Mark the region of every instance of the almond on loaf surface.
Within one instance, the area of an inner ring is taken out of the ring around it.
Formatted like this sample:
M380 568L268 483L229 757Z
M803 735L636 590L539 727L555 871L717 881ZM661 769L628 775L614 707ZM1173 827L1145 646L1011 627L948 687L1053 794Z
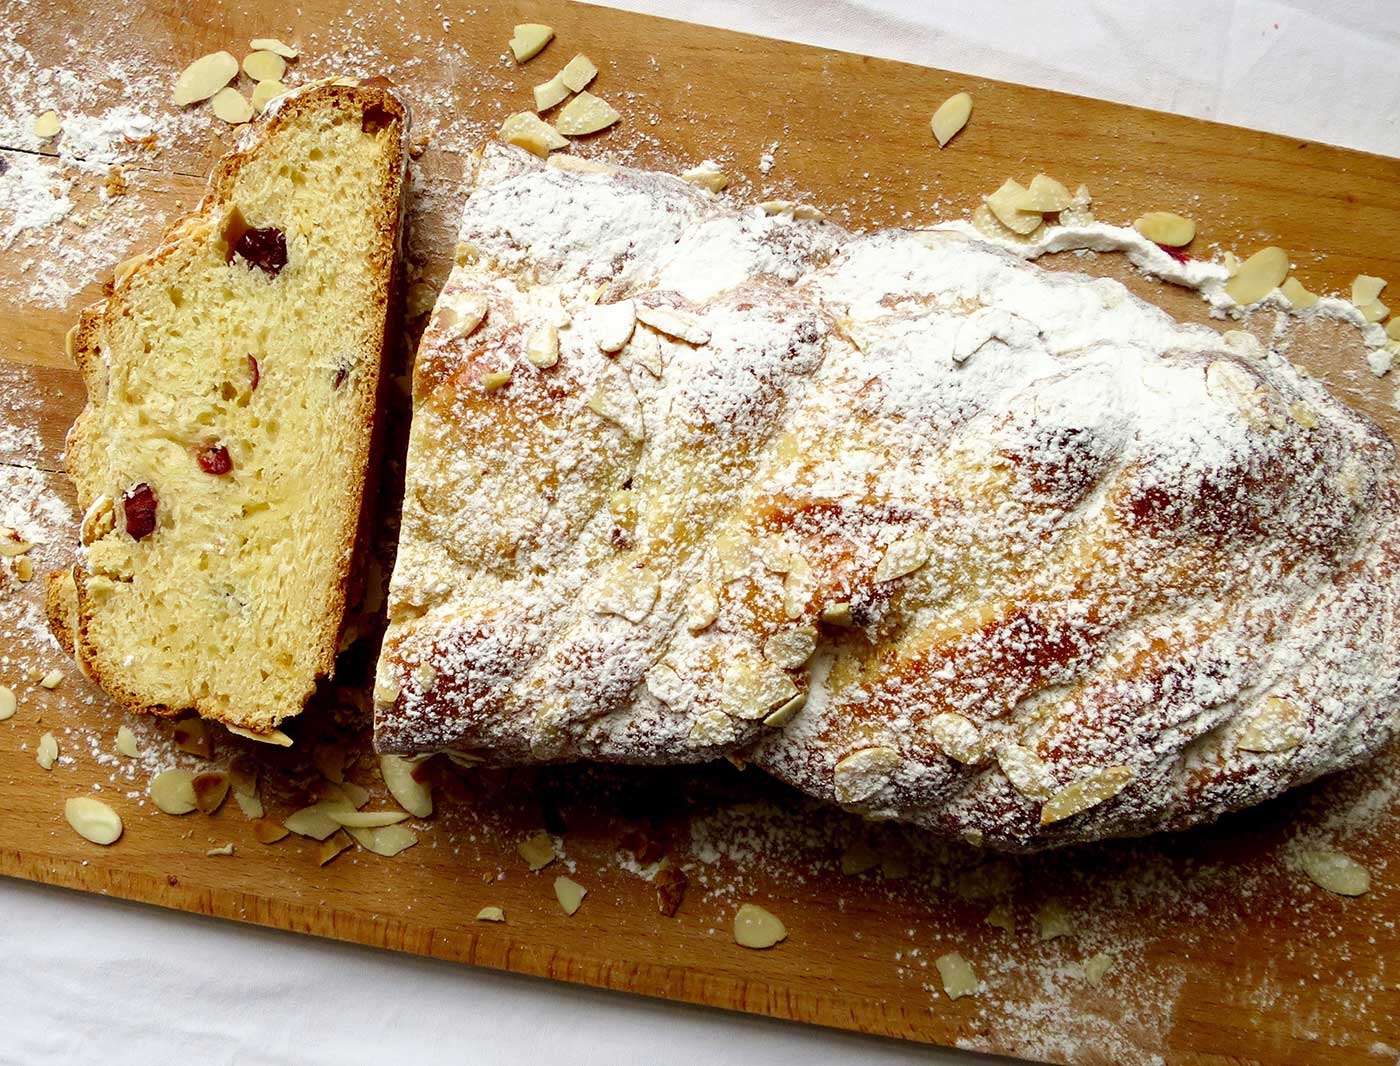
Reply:
M680 763L730 753L842 807L999 848L1022 849L1191 825L1361 760L1391 740L1400 717L1400 628L1394 624L1400 527L1394 447L1378 429L1253 337L1179 324L1111 281L1045 271L951 229L851 235L829 224L734 210L667 175L536 161L496 147L486 151L464 213L458 264L442 293L418 354L403 524L375 693L378 746L403 753L456 748L497 763L566 759Z
M78 563L50 579L49 623L86 673L128 709L171 715L192 708L206 717L262 734L301 709L320 678L332 672L365 511L401 220L408 115L399 98L381 88L322 85L284 96L215 167L208 192L194 213L178 221L152 253L119 269L111 296L84 312L68 343L88 391L88 403L69 433L66 460L84 514Z

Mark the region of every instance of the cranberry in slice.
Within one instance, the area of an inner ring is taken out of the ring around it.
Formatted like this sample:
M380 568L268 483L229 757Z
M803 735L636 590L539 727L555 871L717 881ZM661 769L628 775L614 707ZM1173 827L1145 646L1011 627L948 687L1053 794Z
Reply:
M202 448L197 455L197 463L203 471L211 475L219 476L229 473L232 468L232 461L228 450L223 444L214 444Z
M153 533L156 527L157 499L153 491L147 483L142 482L128 489L122 496L122 500L127 534L138 541Z
M233 253L273 277L277 276L287 264L287 247L284 233L276 227L247 228L236 240L232 249Z
M252 354L247 354L247 360L249 365L250 375L250 392L256 391L260 380L260 373L258 361Z

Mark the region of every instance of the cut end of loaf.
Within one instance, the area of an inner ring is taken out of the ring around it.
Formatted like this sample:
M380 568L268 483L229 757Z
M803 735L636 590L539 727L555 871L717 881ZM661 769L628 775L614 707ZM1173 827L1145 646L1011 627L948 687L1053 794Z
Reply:
M219 162L199 211L175 224L157 249L119 278L108 301L85 313L73 340L73 356L88 385L89 403L69 434L68 466L84 510L81 559L69 579L57 575L49 589L49 623L91 677L127 708L169 715L187 710L257 733L268 733L302 706L333 665L347 600L369 471L399 226L407 116L398 98L380 88L322 86L288 97L242 149Z

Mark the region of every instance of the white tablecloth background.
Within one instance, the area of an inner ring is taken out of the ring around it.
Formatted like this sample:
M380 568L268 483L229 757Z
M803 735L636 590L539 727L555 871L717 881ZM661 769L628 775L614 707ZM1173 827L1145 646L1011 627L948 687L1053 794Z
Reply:
M0 1064L154 1064L342 1066L369 1061L410 1064L560 1063L577 1066L664 1062L671 1066L802 1064L974 1063L992 1060L421 960L0 879ZM614 6L1139 104L1394 155L1400 154L1400 4L1390 0L960 0L612 0Z

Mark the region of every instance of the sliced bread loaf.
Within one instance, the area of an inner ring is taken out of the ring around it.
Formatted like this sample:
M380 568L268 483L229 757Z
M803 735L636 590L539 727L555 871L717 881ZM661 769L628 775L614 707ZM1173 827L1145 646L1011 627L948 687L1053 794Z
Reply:
M54 576L48 598L50 625L87 674L126 708L169 715L187 710L263 735L300 708L333 665L362 536L400 226L408 119L403 103L383 88L323 85L286 96L214 170L209 191L193 214L178 221L153 253L119 269L110 298L84 312L68 343L88 391L88 404L70 431L66 462L84 513L79 559L71 571Z

